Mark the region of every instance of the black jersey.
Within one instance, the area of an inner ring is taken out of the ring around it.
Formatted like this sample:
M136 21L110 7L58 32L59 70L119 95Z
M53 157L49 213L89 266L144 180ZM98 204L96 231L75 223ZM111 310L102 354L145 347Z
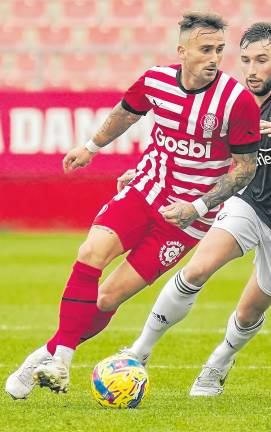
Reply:
M247 186L243 192L239 192L237 195L253 207L260 219L271 228L271 138L266 135L262 135L257 157L257 168L255 176L251 183ZM261 120L271 121L271 96L261 105Z

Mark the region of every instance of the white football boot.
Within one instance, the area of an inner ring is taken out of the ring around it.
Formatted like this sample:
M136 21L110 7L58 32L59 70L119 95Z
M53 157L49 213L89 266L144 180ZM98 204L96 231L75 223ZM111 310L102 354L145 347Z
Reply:
M26 399L32 391L35 385L33 378L34 371L42 362L46 362L52 359L51 354L47 350L45 345L28 356L21 366L13 373L7 379L5 387L5 391L14 399Z
M135 354L132 350L132 349L126 347L122 349L121 349L118 354L124 354L134 358L140 362L143 366L146 366L148 360L150 356L150 353L146 354L139 356L141 355Z
M194 382L190 391L190 396L206 396L204 397L212 396L216 396L221 394L224 390L224 384L230 370L234 363L233 359L224 370L206 365L204 365L201 372Z
M52 391L57 393L61 392L65 393L68 391L69 381L69 369L65 363L64 363L60 357L54 356L49 362L45 362L36 368L34 372L34 382L41 387L49 387Z
M70 348L58 345L55 353L51 360L43 363L35 369L33 377L36 384L37 384L41 387L46 387L50 388L54 392L58 393L60 392L67 393L69 385L69 370L74 352L75 351Z

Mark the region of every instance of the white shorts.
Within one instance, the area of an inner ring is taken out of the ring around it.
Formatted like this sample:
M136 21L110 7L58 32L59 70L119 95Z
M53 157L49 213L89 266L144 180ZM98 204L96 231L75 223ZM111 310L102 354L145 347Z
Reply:
M271 296L271 230L257 215L255 211L250 205L240 198L236 197L232 197L226 201L223 209L219 212L213 225L213 227L222 229L227 231L235 238L244 254L245 254L250 250L256 248L254 262L256 269L257 281L259 286L264 293Z

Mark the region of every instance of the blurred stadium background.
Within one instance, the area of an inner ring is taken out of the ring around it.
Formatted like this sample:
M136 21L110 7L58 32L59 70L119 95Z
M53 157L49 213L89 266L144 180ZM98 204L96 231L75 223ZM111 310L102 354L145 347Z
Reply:
M140 122L124 137L117 141L96 158L93 166L67 177L63 175L61 169L61 158L72 146L84 142L101 122L110 109L121 97L121 93L151 65L177 63L176 50L178 31L177 21L185 11L192 10L214 11L223 15L230 25L226 35L227 43L222 69L239 78L238 44L242 31L254 21L267 19L270 15L271 1L241 0L8 0L1 0L0 5L0 166L0 224L4 227L36 227L79 228L86 227L99 208L115 191L115 179L123 170L135 165L140 151L145 146L146 130L151 125L151 118Z
M184 11L191 10L215 11L221 14L229 21L230 27L227 33L227 53L224 64L225 70L238 76L238 69L235 55L238 50L238 44L241 32L252 21L265 19L270 15L271 1L241 0L0 0L0 22L1 28L0 37L1 69L0 83L2 87L19 88L27 90L41 90L45 88L65 88L76 90L118 89L123 90L132 82L149 66L163 63L167 64L176 60L175 53L178 31L177 21Z

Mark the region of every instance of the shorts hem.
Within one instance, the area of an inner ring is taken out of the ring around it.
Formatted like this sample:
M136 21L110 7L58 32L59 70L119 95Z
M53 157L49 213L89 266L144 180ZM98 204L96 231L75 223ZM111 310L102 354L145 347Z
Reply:
M123 247L124 251L125 251L129 250L129 246L128 248L126 244L125 246L125 240L124 242L120 235L117 229L109 224L101 223L93 221L92 226L100 226L108 228L112 230L118 237Z
M237 236L235 232L234 233L231 229L224 227L222 227L214 225L211 227L223 230L231 234L234 238L238 244L241 250L242 254L242 256L246 254L248 251L245 247L241 242Z
M145 274L143 274L142 269L140 271L137 267L129 255L126 258L126 260L134 269L144 280L147 283L145 284L151 285L155 279L155 277L150 280L148 276Z
M256 279L259 287L262 292L270 297L271 297L271 291L269 291L264 288L263 288L258 279L258 271L256 271Z
M260 289L261 289L262 292L263 290L263 293L269 296L270 298L271 296L271 292L266 290L263 288L262 287L262 285L261 287L259 283L257 280Z

